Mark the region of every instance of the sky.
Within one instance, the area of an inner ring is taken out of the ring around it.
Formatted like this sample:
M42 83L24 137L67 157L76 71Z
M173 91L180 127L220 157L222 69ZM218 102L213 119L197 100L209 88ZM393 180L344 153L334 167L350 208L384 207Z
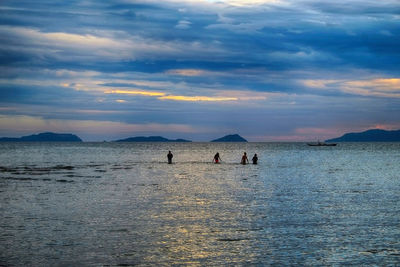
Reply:
M59 1L47 0L1 0L0 5L0 136L16 137L41 132L75 133L85 141L108 141L135 136L159 135L169 138L183 138L196 141L208 141L225 135L238 133L250 141L313 141L337 137L347 132L358 132L374 128L391 130L400 129L400 0L337 0L333 1L301 0L142 0L112 0L108 1L78 0Z

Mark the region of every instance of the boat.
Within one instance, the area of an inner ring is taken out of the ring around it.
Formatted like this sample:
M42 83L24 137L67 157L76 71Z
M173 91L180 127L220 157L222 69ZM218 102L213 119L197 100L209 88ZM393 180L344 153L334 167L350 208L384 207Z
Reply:
M338 144L334 143L330 143L320 142L319 141L316 143L307 143L308 146L335 146Z

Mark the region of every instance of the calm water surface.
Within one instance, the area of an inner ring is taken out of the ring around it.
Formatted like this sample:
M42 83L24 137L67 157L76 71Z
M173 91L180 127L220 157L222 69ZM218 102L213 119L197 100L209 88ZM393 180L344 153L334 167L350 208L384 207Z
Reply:
M400 143L384 143L340 144L336 147L310 147L302 143L246 143L242 144L206 143L63 143L1 143L0 150L0 266L64 266L203 265L301 265L316 266L327 265L400 266ZM259 157L259 165L238 165L245 150L251 158L255 152ZM173 165L166 164L166 155L169 149L174 153ZM215 152L221 153L222 164L211 164Z

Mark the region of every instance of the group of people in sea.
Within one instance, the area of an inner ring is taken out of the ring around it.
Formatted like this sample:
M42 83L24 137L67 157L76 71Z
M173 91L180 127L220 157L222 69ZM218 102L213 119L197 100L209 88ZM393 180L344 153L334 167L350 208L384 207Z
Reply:
M246 151L245 153L244 151L243 157L242 155L241 162L239 162L243 165L245 165L249 163L249 162ZM214 155L213 162L217 164L222 160L220 157L220 156L218 152ZM252 157L252 162L253 164L257 164L258 162L258 158L257 154L254 154L253 159Z
M245 153L244 151L243 157L242 155L241 162L239 162L243 165L245 165L249 163L249 162L246 151ZM214 156L213 160L214 161L212 162L217 164L221 162L222 160L220 156L218 151ZM172 164L172 161L173 155L171 151L169 151L167 155L168 163L168 164ZM258 158L257 154L254 154L253 159L252 157L252 162L253 164L257 164L258 162Z

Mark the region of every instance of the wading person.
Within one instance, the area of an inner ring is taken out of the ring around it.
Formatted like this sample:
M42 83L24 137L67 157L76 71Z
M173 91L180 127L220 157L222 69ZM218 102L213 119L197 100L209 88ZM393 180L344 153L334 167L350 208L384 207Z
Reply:
M168 155L167 153L168 164L172 164L173 153L172 155L171 151L169 151Z
M222 160L220 157L218 152L217 152L214 157L213 160L213 162L217 164L221 162L220 161Z
M249 163L246 152L245 151L242 157L241 162L242 165L246 165L246 162Z
M254 154L253 158L252 159L253 164L257 164L258 163L258 159L257 154Z

